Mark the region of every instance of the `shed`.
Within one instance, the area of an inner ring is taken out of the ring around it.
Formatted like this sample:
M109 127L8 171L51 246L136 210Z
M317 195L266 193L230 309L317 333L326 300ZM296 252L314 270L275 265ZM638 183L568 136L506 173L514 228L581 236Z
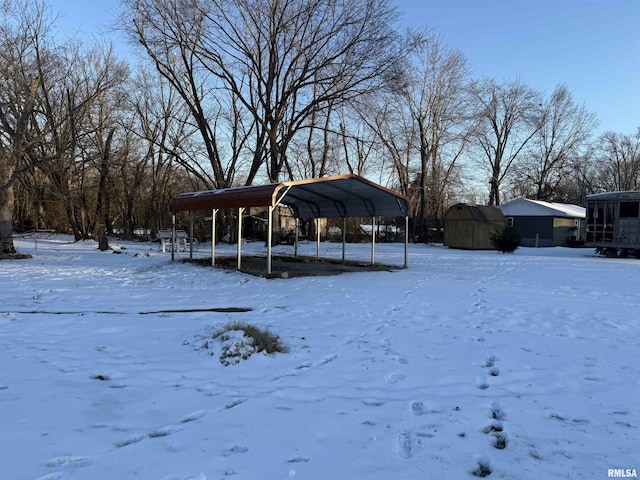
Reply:
M505 203L498 206L506 218L508 226L512 226L520 233L522 246L532 247L575 246L581 241L581 234L586 214L586 209L576 205L518 198Z
M444 220L444 245L450 248L477 250L483 250L494 249L489 237L506 226L505 218L501 210L496 207L459 203L449 208Z
M302 180L187 193L180 194L171 201L170 207L174 220L177 212L188 210L191 214L191 226L193 230L193 211L206 210L212 211L212 230L215 229L215 217L219 209L238 209L238 269L241 268L242 213L246 207L268 207L267 252L267 274L271 274L271 255L273 210L281 205L288 206L296 219L342 218L344 223L348 217L370 217L375 227L376 217L405 217L405 233L404 266L407 267L408 241L408 221L411 211L410 201L407 197L354 174ZM371 263L374 264L375 242L373 236L372 243ZM212 264L215 263L215 242L212 240ZM343 234L343 262L345 254L345 239ZM318 234L318 257L320 243ZM213 230L212 238L217 238Z

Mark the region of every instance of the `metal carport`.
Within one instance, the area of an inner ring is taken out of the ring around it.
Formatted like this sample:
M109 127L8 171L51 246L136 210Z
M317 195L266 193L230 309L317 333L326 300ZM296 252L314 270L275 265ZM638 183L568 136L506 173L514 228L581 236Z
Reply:
M404 267L407 267L408 243L408 221L411 211L410 201L407 197L354 174L348 174L321 178L196 192L183 193L175 197L170 204L170 210L173 216L173 229L175 233L175 219L178 212L189 211L191 220L191 236L193 236L193 211L212 210L212 264L215 264L215 220L218 209L238 209L238 269L241 269L241 243L242 213L246 207L268 207L267 262L267 273L271 274L271 254L273 210L281 205L288 206L296 219L296 224L298 219L342 218L346 225L346 218L357 217L370 217L374 226L376 217L405 217L405 229ZM375 227L372 242L372 265L375 257ZM343 227L343 261L345 253L345 231ZM319 233L318 235L318 257L319 255Z

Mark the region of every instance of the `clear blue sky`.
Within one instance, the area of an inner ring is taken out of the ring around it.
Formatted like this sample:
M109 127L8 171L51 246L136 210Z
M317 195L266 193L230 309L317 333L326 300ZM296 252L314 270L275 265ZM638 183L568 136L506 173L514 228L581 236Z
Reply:
M565 83L578 103L584 103L588 109L596 113L600 121L599 131L612 130L624 134L634 133L640 125L640 0L396 0L405 13L403 22L413 27L430 26L435 28L449 45L463 51L477 76L490 76L499 80L512 79L518 76L533 88L549 93L560 83Z
M600 121L599 132L609 130L628 134L640 127L640 0L395 0L404 14L401 24L417 28L427 26L435 28L449 45L464 52L476 76L490 76L502 81L518 77L534 88L549 93L562 82L573 92L575 100L597 114ZM60 13L59 26L62 34L83 37L94 35L102 29L106 38L114 37L114 43L121 42L107 29L120 0L47 0L54 11Z

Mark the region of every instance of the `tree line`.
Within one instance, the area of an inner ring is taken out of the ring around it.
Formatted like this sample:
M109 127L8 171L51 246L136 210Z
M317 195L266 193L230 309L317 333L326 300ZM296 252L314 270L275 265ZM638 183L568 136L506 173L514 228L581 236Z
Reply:
M497 205L506 199L518 197L583 204L585 195L599 191L640 189L640 126L635 133L607 132L594 137L599 120L586 106L576 103L567 85L558 85L551 93L537 91L521 79L474 78L463 52L451 48L432 28L402 31L397 27L400 10L391 0L122 0L117 26L137 50L137 57L122 60L109 42L65 39L55 35L56 17L44 0L2 0L0 31L0 239L3 254L13 252L13 229L46 228L72 233L76 239L94 238L99 228L131 237L140 231L153 233L170 224L168 204L177 193L349 173L359 174L407 195L413 204L412 235L417 241L428 241L428 232L441 227L448 206L458 201Z

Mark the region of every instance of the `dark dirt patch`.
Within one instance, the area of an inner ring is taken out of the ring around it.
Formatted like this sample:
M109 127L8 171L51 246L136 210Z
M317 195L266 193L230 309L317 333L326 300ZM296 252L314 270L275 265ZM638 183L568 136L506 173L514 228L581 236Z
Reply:
M307 276L321 276L338 275L344 273L380 271L392 271L401 269L404 267L391 265L377 264L372 265L369 263L346 260L318 259L314 257L272 256L272 273L267 275L267 256L243 256L240 271L244 273L271 278L289 278ZM237 257L215 257L215 267L224 269L237 271ZM182 261L204 266L211 266L211 257L202 259L186 259Z
M14 260L29 259L33 258L31 254L9 253L0 253L0 260Z
M247 307L215 307L211 308L174 309L159 310L155 311L131 312L105 311L0 311L0 314L17 314L52 315L83 315L90 314L113 315L134 315L132 314L144 315L168 313L185 313L204 312L227 313L242 313L251 311L254 309Z
M183 309L174 309L142 312L139 312L140 315L154 314L165 313L182 313L205 312L232 313L242 313L252 311L252 308L242 307L216 307L212 308L205 308Z

